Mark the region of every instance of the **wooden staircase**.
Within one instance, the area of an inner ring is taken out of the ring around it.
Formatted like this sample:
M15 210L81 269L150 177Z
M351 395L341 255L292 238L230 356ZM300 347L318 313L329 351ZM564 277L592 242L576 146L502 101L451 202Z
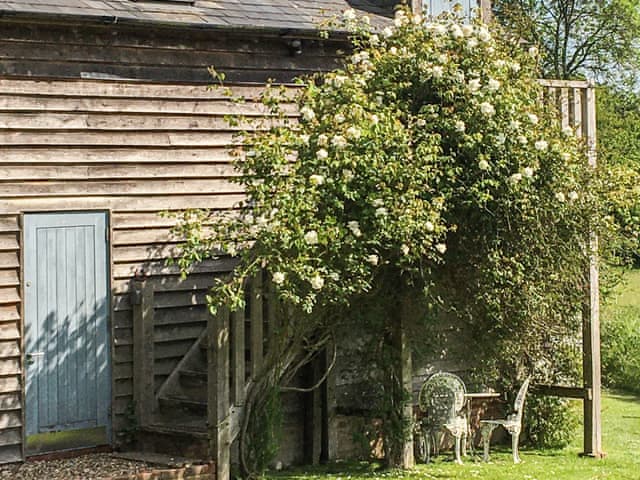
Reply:
M134 374L139 371L135 390L139 448L146 451L214 460L219 478L228 478L231 445L238 435L240 419L246 392L251 381L251 374L259 369L263 359L265 340L265 327L274 321L274 309L264 299L261 276L249 282L247 288L247 304L244 311L230 313L227 307L220 308L217 317L208 317L206 327L157 390L149 379L153 377L153 357L149 353L149 343L153 337L153 292L139 292L137 296L143 303L139 306L138 328L134 330L134 358L138 360L138 365L134 365ZM153 284L140 284L139 290L152 289Z

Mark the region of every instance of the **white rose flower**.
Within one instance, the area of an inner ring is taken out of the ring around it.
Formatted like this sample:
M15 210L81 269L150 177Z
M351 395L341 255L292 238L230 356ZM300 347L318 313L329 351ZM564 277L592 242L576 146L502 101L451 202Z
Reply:
M522 174L518 173L513 173L509 178L510 183L516 184L520 182L522 179Z
M393 34L393 29L390 27L385 27L382 32L383 36L386 38L388 38L392 36Z
M316 231L315 230L311 230L307 232L306 232L304 236L304 239L306 243L310 245L314 245L318 243L318 235Z
M567 152L562 152L560 155L561 159L565 162L567 162L571 159L571 155Z
M461 120L456 120L454 124L454 127L456 131L461 133L465 132L466 128L465 122Z
M465 35L459 25L455 24L452 24L450 28L450 32L453 38L461 38Z
M527 117L530 122L530 123L535 125L538 124L539 121L538 116L532 113L527 113Z
M323 288L324 284L325 283L323 278L317 273L316 273L314 277L312 277L310 281L311 287L315 290L319 290Z
M362 234L360 227L359 222L354 220L355 221L350 221L347 223L347 227L355 237L360 237Z
M360 129L354 126L352 126L348 128L346 132L347 136L351 138L356 139L360 138L361 134L361 133Z
M557 200L562 203L563 202L565 201L565 197L564 193L560 192L557 192L555 195L556 200Z
M535 149L541 151L546 151L548 147L548 142L544 140L539 140L534 143L534 145Z
M492 104L488 102L484 102L480 104L480 109L481 113L487 116L492 116L495 114L495 110Z
M470 37L473 33L473 26L468 24L466 24L462 26L462 31L464 36L466 37Z
M314 174L309 177L309 180L312 185L323 185L325 180L323 175Z
M447 247L446 244L442 243L439 243L435 245L436 250L441 254L443 254L447 251Z
M491 39L491 35L487 28L485 26L481 26L478 31L478 37L481 41L486 42L490 40Z
M379 119L378 115L374 114L372 114L370 118L371 122L373 125L377 125L379 123Z
M345 169L342 171L342 175L344 179L344 180L348 182L354 178L354 174L351 170L347 169Z
M328 153L326 149L322 148L317 151L316 155L318 159L323 160L328 158Z
M423 22L423 18L422 15L418 14L417 14L413 16L412 21L415 25L418 25L422 23Z
M384 201L381 199L374 199L372 202L372 206L375 207L380 207L384 205Z
M479 79L475 78L470 80L468 84L468 88L470 92L474 93L479 91L481 87L481 83Z
M346 147L347 143L347 142L346 138L341 135L337 135L332 138L331 143L333 146L339 149Z
M466 47L470 50L471 50L475 49L478 45L479 41L475 38L469 38L468 40L467 38Z
M410 251L410 247L408 245L404 244L402 244L400 248L401 251L404 256L408 255Z
M495 61L494 64L496 68L504 68L506 65L506 61L502 60L503 59L499 59Z
M500 133L496 135L496 142L497 144L502 145L505 143L506 139L506 137L504 133Z
M398 51L396 47L394 46L392 46L389 50L389 52L390 54L395 56L396 54L397 56Z
M378 255L372 254L367 257L367 262L374 266L377 266L379 262L379 258Z
M521 67L520 63L516 62L513 62L511 65L511 69L516 73L520 71Z
M345 121L345 116L341 113L337 113L334 117L334 119L336 122L337 123L341 123Z
M521 126L521 122L520 122L516 120L512 120L509 124L509 128L514 130L518 130Z
M326 146L328 143L328 136L325 134L321 134L318 136L317 143L320 146Z
M313 110L308 106L304 106L300 109L300 113L302 116L303 120L307 121L311 121L315 118L315 114Z
M418 118L416 122L416 124L418 127L422 127L426 126L427 121L423 118Z
M572 136L574 135L574 131L572 127L570 126L565 126L562 131L566 136Z
M534 169L530 167L526 167L523 169L523 173L524 177L528 178L532 178L534 174Z
M432 74L433 78L437 78L438 79L443 77L444 71L443 67L441 66L434 66L432 69Z
M533 46L528 49L528 54L532 57L536 57L538 54L538 48L534 46Z
M235 257L237 253L237 249L236 245L232 244L230 244L227 248L227 254L233 257L234 255Z
M300 139L304 145L309 145L310 135L306 134L303 134L299 136Z
M429 232L433 232L435 228L434 224L430 221L426 221L425 225L425 229Z
M272 280L274 283L279 285L283 283L285 279L285 274L281 272L275 272L272 277Z
M575 191L570 191L567 196L570 201L574 201L578 199L578 193Z
M487 86L489 91L494 92L496 91L500 88L501 84L498 80L494 79L489 79Z
M478 162L478 166L480 170L484 170L485 171L489 169L489 162L483 159Z
M363 15L361 18L361 20L364 24L369 25L370 23L370 17L366 15Z
M388 210L384 207L380 207L375 210L375 215L378 216L385 216L388 214Z
M406 17L404 16L396 16L396 17L393 22L395 27L400 27L406 23Z
M517 138L517 140L521 145L525 145L528 143L528 139L523 135L519 135Z
M343 18L348 21L352 21L356 19L356 14L355 10L350 8L350 9L345 10L343 13Z

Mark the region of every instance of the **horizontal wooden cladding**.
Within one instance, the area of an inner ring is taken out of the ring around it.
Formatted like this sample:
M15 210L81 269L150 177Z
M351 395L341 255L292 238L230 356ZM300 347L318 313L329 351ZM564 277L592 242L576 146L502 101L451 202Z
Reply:
M243 187L224 178L202 179L174 179L170 181L166 180L147 179L140 181L131 180L111 181L55 181L4 182L0 182L0 198L12 198L70 196L141 195L141 196L176 195L182 196L197 193L217 194L242 193ZM0 236L0 249L4 249L3 244L11 244L12 238L5 236Z
M18 233L20 229L19 224L19 217L16 215L12 215L8 216L0 216L0 234L5 233L14 232Z
M38 130L26 131L0 130L0 144L5 146L16 145L35 145L96 146L126 145L130 147L138 146L145 147L174 146L181 147L187 146L220 147L240 145L243 139L231 133L216 131L202 132L140 131L122 132L118 130L110 131L44 131Z
M12 286L8 287L0 287L0 304L14 304L20 302L19 288Z
M15 286L19 285L20 281L20 277L19 273L17 269L13 268L14 269L0 269L0 287Z
M199 163L218 162L227 162L232 160L228 146L189 147L147 147L131 148L127 146L115 146L73 147L61 145L49 145L43 148L37 146L23 147L4 147L0 146L0 156L3 165L10 164L47 164L51 165L92 164L103 164L107 166L115 166L121 164Z
M0 251L0 268L6 269L11 268L19 268L20 264L19 263L19 256L17 252L11 251ZM0 201L0 207L2 206L1 199Z
M3 447L9 445L13 445L22 443L22 436L20 427L8 430L0 431L0 446Z
M147 113L128 114L112 113L107 114L97 113L58 113L46 112L30 113L26 112L4 113L0 112L0 129L27 130L41 129L62 130L105 130L122 131L135 130L206 131L218 131L222 130L233 131L263 130L284 124L284 120L266 117L239 118L231 122L222 115L201 115L185 114L151 115Z
M204 98L191 101L167 99L131 98L89 97L79 96L75 97L55 95L47 96L43 95L5 94L0 94L0 112L37 112L41 111L60 112L88 112L103 113L107 112L147 114L181 114L204 115L248 115L260 116L269 115L269 107L258 103L248 102L240 103L229 100L209 99ZM282 104L281 111L292 116L297 116L297 107L293 104Z
M21 384L19 376L9 376L5 377L0 377L0 393L4 393L19 392L21 391Z
M208 85L196 84L163 84L143 82L131 82L108 80L45 80L24 78L17 81L13 79L0 78L0 94L44 95L51 96L130 98L139 99L144 98L182 100L193 101L200 98L210 100L228 100L232 97L242 99L246 101L257 101L266 89L260 85L239 85L221 86L217 84ZM287 87L287 98L292 98L299 89L294 87Z
M18 213L25 210L46 210L50 211L108 209L126 212L142 211L149 212L156 212L164 210L176 210L192 208L217 209L227 209L236 208L238 204L247 198L242 194L205 194L199 195L191 194L179 196L158 195L136 196L123 195L111 196L59 196L55 198L43 198L37 197L6 199L0 198L0 213ZM9 252L16 259L14 265L2 262L3 254L8 252L0 252L0 265L13 266L18 266L16 253Z
M193 273L184 278L179 275L156 277L152 277L146 280L153 283L154 292L177 291L209 290L216 279L225 273L217 273L205 272L203 273ZM131 279L122 279L113 281L112 290L115 294L124 294L130 290L131 286ZM155 320L158 321L160 313L156 312ZM174 314L168 313L168 315L180 316ZM175 320L182 321L182 318Z
M7 233L0 233L0 250L19 250L19 237L17 232L9 232Z
M17 321L20 317L19 309L17 305L0 305L0 329L4 322L8 322Z
M206 70L206 66L215 65L218 70L231 69L271 70L278 67L282 70L318 70L320 65L317 58L309 55L291 56L288 51L278 54L271 51L262 52L258 51L243 52L233 51L177 50L146 48L100 46L88 44L82 45L49 45L50 49L42 48L34 48L33 42L0 41L0 60L8 62L26 58L31 61L50 62L55 61L71 63L87 63L98 65L123 67L127 66L140 67L155 67L170 64L172 69L193 68L200 66ZM335 68L339 65L338 57L323 57L322 62L324 67ZM51 55L51 48L59 49L65 55L55 57Z
M13 181L62 180L66 181L85 180L123 180L154 179L225 178L238 176L239 172L231 164L214 162L212 163L194 163L187 166L180 164L141 165L137 164L109 165L31 165L27 166L19 164L8 166L0 164L0 181L9 182ZM8 229L12 227L12 223L8 223Z

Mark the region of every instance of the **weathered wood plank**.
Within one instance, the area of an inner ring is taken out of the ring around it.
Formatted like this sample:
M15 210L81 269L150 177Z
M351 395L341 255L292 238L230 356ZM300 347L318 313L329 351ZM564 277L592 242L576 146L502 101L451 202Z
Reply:
M239 176L239 172L229 163L195 163L186 168L182 164L157 165L133 165L129 164L121 165L38 165L16 164L8 165L4 163L0 165L0 178L4 181L12 181L63 180L67 181L72 180L150 180L164 178L168 179L183 178L226 178ZM9 224L13 231L17 230L15 220Z
M148 276L173 275L178 275L181 273L179 267L175 265L167 265L163 262L149 262L145 263L131 263L115 264L113 268L113 276L117 279L128 278L133 276L137 273L143 273ZM233 259L227 258L222 258L218 260L206 260L195 265L190 268L189 273L204 273L227 272L232 270L237 262ZM171 306L161 301L165 294L159 293L156 307Z
M200 322L196 324L184 324L171 326L165 325L161 327L156 327L154 330L154 342L158 343L161 342L171 342L181 340L195 339L198 338L206 326L204 322Z
M0 393L21 392L21 386L20 377L17 375L14 376L0 377Z
M84 166L88 164L100 164L107 168L122 164L164 163L171 164L217 162L229 162L233 160L229 150L226 146L205 148L199 147L151 147L147 146L134 148L125 145L109 147L76 147L49 145L45 148L35 147L4 147L0 146L0 156L5 164L23 164L27 165L40 164L56 165L65 164L79 164Z
M208 319L209 313L206 305L198 305L186 307L157 309L155 315L155 321L156 329L166 325L179 325L193 323L202 323L203 326Z
M8 445L0 448L0 463L11 463L18 462L23 460L22 449L22 445Z
M19 326L17 321L10 321L8 322L4 322L0 324L0 340L11 340L20 338L20 331Z
M0 411L4 411L19 410L21 409L21 397L19 393L15 392L11 393L0 394Z
M22 443L22 433L20 428L15 428L11 429L5 430L0 431L0 446L3 447L11 445L18 445Z
M8 232L0 234L0 250L19 250L19 239L17 233ZM0 190L4 187L1 183L0 185Z
M0 270L0 287L13 286L17 286L20 284L20 280L19 271L14 268L10 269L4 269Z
M5 429L18 427L22 426L21 416L20 412L2 412L0 415L0 429Z
M219 308L217 316L209 321L207 329L208 341L207 355L208 361L208 373L207 414L209 434L209 444L210 456L216 464L216 478L226 480L230 477L231 447L229 412L230 405L229 400L229 322L230 315L228 307L224 306Z
M202 114L223 116L227 115L266 116L270 115L269 108L259 103L239 103L228 100L210 99L205 98L194 101L189 101L170 99L129 98L125 99L113 98L84 97L80 96L72 98L54 94L50 96L17 94L7 95L0 94L0 112L18 112L22 111L33 112L43 111L64 112L89 112L102 113L106 112L160 114ZM293 104L282 104L281 111L292 116L297 116L297 107Z
M4 358L0 360L0 375L19 375L22 373L20 365L20 359L15 357L13 358Z
M19 340L15 339L14 340L0 341L0 358L13 357L19 357L21 352Z
M212 195L208 194L198 195L161 195L133 196L121 195L109 197L105 196L69 196L50 198L16 198L0 202L0 213L16 213L26 209L39 210L109 209L123 211L138 211L157 212L163 210L177 210L190 208L196 205L205 209L225 209L236 208L240 202L244 201L246 197L242 194L220 194ZM7 266L18 266L16 254L10 254L16 258L15 262L4 261L2 252L0 252L0 265Z
M176 359L177 358L183 358L194 343L194 339L183 340L169 343L168 342L155 344L155 352L154 359L160 360L170 358ZM203 329L206 327L203 323Z
M17 287L0 287L0 304L10 304L19 303L21 300L18 289Z
M153 380L154 374L154 292L150 285L139 281L132 292L133 304L133 334L134 338L133 357L134 399L136 403L136 416L140 425L144 426L150 423L152 415L155 410L155 401Z
M177 256L179 251L176 245L170 244L155 243L141 246L124 245L118 246L113 249L113 260L118 263L133 262L137 262L160 261L169 258L173 258Z
M243 405L245 398L245 376L246 372L245 355L245 347L246 343L245 330L245 316L243 311L236 311L231 313L231 349L232 353L231 368L232 389L231 394L231 400L234 405Z
M20 266L18 253L9 251L6 252L0 251L0 268L19 268Z
M5 146L16 145L22 146L29 145L41 146L54 145L79 146L115 146L120 145L148 147L158 147L162 146L183 147L195 146L202 147L222 147L240 145L242 141L240 137L236 136L232 133L215 130L197 132L193 131L186 132L176 131L135 131L123 132L116 130L95 131L95 130L79 132L59 130L54 134L47 130L0 130L0 143Z
M0 322L15 321L20 320L20 314L19 309L17 305L0 305Z
M142 114L98 113L60 113L44 112L30 113L22 112L18 113L0 112L0 129L25 130L52 130L57 132L61 131L78 130L84 131L101 130L144 131L148 130L157 131L244 131L265 130L285 123L274 118L267 118L253 116L249 119L238 118L231 122L223 116L217 115L170 114L166 115Z
M20 228L18 222L18 216L14 215L8 216L0 216L0 232L19 232Z
M263 363L264 349L263 305L262 286L262 273L251 279L249 287L250 317L250 345L251 367L251 376L257 376Z

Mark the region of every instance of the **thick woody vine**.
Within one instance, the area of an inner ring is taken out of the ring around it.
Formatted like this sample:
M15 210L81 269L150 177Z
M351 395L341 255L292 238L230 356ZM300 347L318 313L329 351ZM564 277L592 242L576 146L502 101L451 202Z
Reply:
M384 345L401 298L412 304L415 331L423 330L438 316L456 317L487 346L485 355L498 355L503 346L518 359L510 372L530 370L551 354L546 346L553 334L573 327L581 302L586 233L600 228L600 216L596 207L599 188L593 173L587 167L573 131L560 129L554 114L539 101L541 93L537 78L537 51L521 49L506 33L480 24L464 24L452 16L429 21L399 9L392 24L374 33L367 21L348 9L341 22L352 32L354 51L341 69L305 80L295 94L268 85L262 98L272 115L265 130L245 135L245 145L235 165L248 199L234 215L200 211L185 212L179 228L186 238L179 263L184 267L204 258L228 254L239 260L231 277L214 285L209 297L212 310L225 303L234 309L243 308L245 280L265 271L279 304L279 323L263 366L249 390L240 438L242 468L247 475L258 474L268 460L255 446L265 444L264 411L278 389L287 388L302 366L335 342L334 335L347 320L344 312L366 299L386 322L360 320L359 327L375 343ZM394 387L384 388L391 397L387 419L398 418L408 394ZM393 452L403 435L388 435L387 456L397 458ZM294 101L299 118L291 117L290 101ZM381 380L395 377L392 371Z

